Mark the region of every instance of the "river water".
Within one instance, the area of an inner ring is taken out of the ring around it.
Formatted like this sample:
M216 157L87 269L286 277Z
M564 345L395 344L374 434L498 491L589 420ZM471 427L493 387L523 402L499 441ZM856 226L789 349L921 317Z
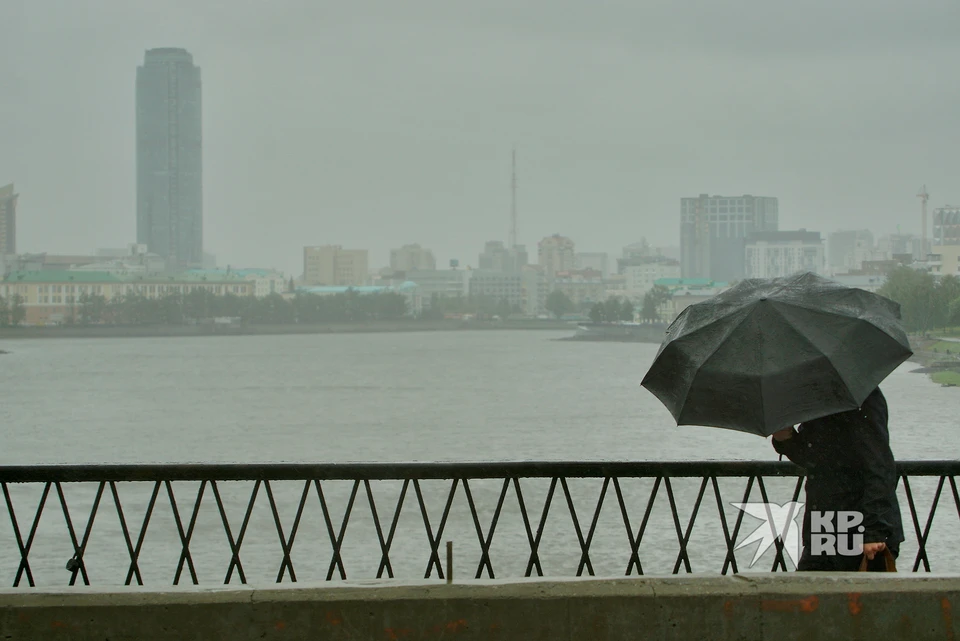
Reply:
M776 460L768 440L724 430L676 426L662 404L638 385L656 352L655 344L556 342L567 334L532 330L295 336L5 341L0 346L12 353L0 357L0 464L103 463L598 460ZM907 362L882 385L889 404L892 448L898 459L955 459L958 451L957 420L960 392L934 384ZM92 583L110 584L124 581L130 560L108 488L84 555ZM63 567L73 551L55 490L43 511L29 560L37 584L63 584L70 575ZM260 491L240 555L249 582L275 581L283 556L267 495ZM170 584L180 557L180 543L165 489L145 535L140 564L146 584ZM190 546L201 583L222 583L231 557L216 501L207 488ZM320 502L312 495L305 508L291 556L300 581L324 579L330 566L332 546ZM362 487L342 543L344 566L349 579L373 578L380 562L380 549L366 494ZM546 575L574 575L581 552L563 494L555 496L540 546L543 570ZM596 574L624 575L630 552L623 520L612 486L605 500L590 550ZM422 578L430 552L413 488L405 499L390 557L397 577ZM531 552L511 488L492 541L491 556L498 577L522 575ZM661 487L640 552L646 574L670 573L680 550L666 495ZM718 572L725 556L715 500L709 488L690 542L693 571ZM443 539L454 541L458 577L475 575L481 548L464 493L459 489ZM958 517L947 485L928 543L933 570L960 570L956 541ZM152 485L120 483L118 491L135 545ZM0 513L0 584L12 584L20 559L10 521ZM219 487L234 537L240 527L253 483L228 483ZM78 536L83 534L96 486L66 484L63 489ZM599 480L570 480L570 490L582 525L588 528L601 488ZM25 539L30 529L41 486L11 486L9 492ZM272 487L285 533L289 535L303 483L281 483ZM638 529L653 483L628 479L623 488L633 530ZM499 481L470 484L486 533L499 495ZM324 483L333 529L338 532L349 494L350 483ZM371 489L386 529L400 490L398 483L376 482ZM450 483L425 482L424 499L435 530ZM686 527L700 481L674 482L682 527ZM546 482L524 481L523 492L535 527L546 493ZM735 520L745 481L734 479L721 483L727 517ZM198 488L196 482L173 484L181 517L188 522ZM900 488L908 539L902 550L901 568L909 569L917 552L903 488ZM934 482L918 479L911 485L924 518L930 506ZM771 501L788 501L793 483L770 481ZM742 569L752 560L752 547L737 554ZM768 551L755 569L769 569L773 556ZM747 516L741 539L758 523Z

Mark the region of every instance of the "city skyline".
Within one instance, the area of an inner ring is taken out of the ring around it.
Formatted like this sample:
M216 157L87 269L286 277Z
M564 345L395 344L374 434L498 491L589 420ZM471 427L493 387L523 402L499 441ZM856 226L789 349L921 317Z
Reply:
M225 264L267 264L295 274L303 244L369 247L372 264L387 264L390 248L415 241L436 250L439 265L454 257L467 265L485 240L507 239L510 208L510 152L515 144L522 161L518 199L520 243L529 247L554 229L572 237L583 250L616 254L623 238L647 237L655 245L677 245L676 198L701 192L776 194L781 201L781 229L871 228L878 235L896 230L919 232L917 186L928 184L932 208L959 200L951 150L959 137L948 105L956 104L959 88L939 81L960 46L946 28L950 17L938 3L871 5L871 29L858 28L863 9L818 1L771 12L758 0L744 3L750 25L718 8L700 7L704 20L693 22L699 39L680 38L672 25L689 24L680 8L622 7L591 11L557 4L492 9L488 20L474 20L466 10L414 1L403 13L386 3L375 13L348 6L323 11L308 4L285 12L258 6L228 9L211 3L172 5L163 14L109 0L95 10L52 0L53 12L29 3L9 18L8 56L0 56L0 81L19 97L2 105L0 125L8 154L0 159L0 175L31 197L19 229L22 251L75 252L99 246L122 246L135 238L135 125L132 87L136 59L152 46L183 45L204 66L204 224L208 247ZM88 37L105 19L125 27ZM323 24L321 39L310 25ZM387 62L376 53L395 51ZM62 118L65 104L75 117Z

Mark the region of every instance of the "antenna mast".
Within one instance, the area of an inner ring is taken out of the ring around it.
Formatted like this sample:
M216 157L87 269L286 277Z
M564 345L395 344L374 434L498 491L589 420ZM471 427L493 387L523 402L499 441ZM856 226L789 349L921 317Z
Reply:
M514 147L512 154L512 167L511 190L511 225L509 239L509 244L511 249L517 247L517 219L516 196L517 187L516 166L516 151Z

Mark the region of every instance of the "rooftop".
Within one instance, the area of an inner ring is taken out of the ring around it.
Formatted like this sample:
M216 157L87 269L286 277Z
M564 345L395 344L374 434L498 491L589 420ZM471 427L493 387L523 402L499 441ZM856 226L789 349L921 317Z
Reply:
M815 232L804 230L798 230L796 231L774 231L752 232L747 235L747 242L793 242L818 243L822 242L820 232Z
M352 292L360 294L380 293L409 291L418 287L415 282L408 281L396 286L302 286L297 288L297 292L311 294L334 294Z
M690 278L686 279L680 278L662 278L654 281L655 285L666 287L704 288L725 287L729 284L725 282L719 282L704 278Z
M120 283L124 280L116 275L109 272L91 271L48 270L47 271L12 272L4 278L4 282L12 283Z
M207 282L214 283L237 282L244 282L244 279L236 276L221 276L217 277L186 273L166 275L160 274L119 274L103 271L92 271L45 270L37 271L10 272L3 280L8 283L113 283L200 283Z

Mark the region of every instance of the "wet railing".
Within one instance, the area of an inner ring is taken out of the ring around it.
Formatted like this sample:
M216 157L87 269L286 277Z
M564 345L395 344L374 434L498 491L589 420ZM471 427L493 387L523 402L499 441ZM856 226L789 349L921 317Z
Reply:
M791 558L778 539L766 551L744 546L745 534L757 528L735 504L802 501L802 470L787 462L507 462L503 463L76 465L0 467L0 482L10 527L0 535L0 580L17 587L64 584L196 584L388 579L445 579L448 540L455 545L457 580L518 576L613 576L699 572L786 571ZM931 571L931 547L944 556L944 567L960 563L953 546L956 524L943 525L944 545L932 545L933 523L942 499L960 519L960 500L956 482L960 461L908 461L899 463L901 508L907 541L901 546L900 571Z

